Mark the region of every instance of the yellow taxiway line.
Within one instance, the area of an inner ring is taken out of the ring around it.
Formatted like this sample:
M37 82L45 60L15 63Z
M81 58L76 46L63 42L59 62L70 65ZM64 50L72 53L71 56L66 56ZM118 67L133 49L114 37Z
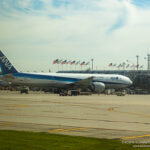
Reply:
M3 122L5 123L0 123L0 126L2 126L14 124L13 122Z
M8 107L28 107L28 105L8 105Z
M133 113L127 112L123 112L115 110L113 109L116 107L112 107L112 108L107 109L112 112L116 112L120 113L125 114L135 115L145 117L150 117L150 115L143 114ZM146 137L150 137L150 134L146 135L134 136L129 137L125 137L119 138L123 140L132 139L141 138Z
M127 137L125 137L119 138L123 140L132 139L141 138L146 137L150 137L150 134L146 135L136 136Z
M112 112L117 112L123 114L136 115L136 116L147 117L148 117L149 119L150 115L142 114L129 112L124 112L116 110L113 109L117 107L113 107L108 109L108 110Z
M84 130L88 128L86 127L81 127L79 128L66 129L61 129L49 130L48 132L50 133L63 132L71 131Z

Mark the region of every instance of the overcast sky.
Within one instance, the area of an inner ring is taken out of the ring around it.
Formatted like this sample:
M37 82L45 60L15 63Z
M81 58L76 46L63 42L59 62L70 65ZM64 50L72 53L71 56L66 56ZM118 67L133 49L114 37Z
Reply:
M139 62L146 67L146 60L144 59L150 51L150 0L0 0L0 49L2 50L17 69L23 71L31 71L35 70L39 72L42 70L48 73L49 67L54 73L58 69L58 65L52 65L53 60L57 58L64 59L90 61L92 57L94 60L94 67L98 69L109 69L108 64L112 62L118 64L128 60L133 63L136 63L136 54L140 56ZM64 65L63 69L70 69L70 67L66 68ZM59 69L62 69L60 65ZM80 67L76 68L80 70Z

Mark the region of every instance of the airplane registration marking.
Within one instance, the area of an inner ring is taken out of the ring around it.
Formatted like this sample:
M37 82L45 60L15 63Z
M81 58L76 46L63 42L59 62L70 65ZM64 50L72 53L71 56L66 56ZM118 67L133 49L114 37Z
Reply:
M63 132L71 131L84 130L89 128L86 127L81 127L79 128L66 129L61 129L49 130L48 132L50 133Z

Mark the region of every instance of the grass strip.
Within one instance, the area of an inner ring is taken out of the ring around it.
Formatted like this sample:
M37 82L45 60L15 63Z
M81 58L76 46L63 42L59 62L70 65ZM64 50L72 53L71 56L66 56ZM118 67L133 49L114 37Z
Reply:
M90 138L73 136L62 135L45 133L28 132L20 131L12 131L0 130L0 150L130 150L132 149L136 150L140 148L134 148L133 149L133 145L129 144L122 144L122 142L118 140L98 139L94 138ZM141 148L139 149L141 150L150 149L150 148Z

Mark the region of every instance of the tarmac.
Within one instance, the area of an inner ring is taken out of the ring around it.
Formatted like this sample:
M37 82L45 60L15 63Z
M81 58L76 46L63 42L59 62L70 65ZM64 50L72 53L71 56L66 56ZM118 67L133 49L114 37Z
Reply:
M126 143L150 143L150 95L132 95L120 96L112 95L94 94L90 96L60 96L56 94L47 94L40 92L29 92L29 94L21 94L18 92L0 91L0 130L17 130L41 132L50 133L71 135L80 136L100 138L113 139L119 139Z

